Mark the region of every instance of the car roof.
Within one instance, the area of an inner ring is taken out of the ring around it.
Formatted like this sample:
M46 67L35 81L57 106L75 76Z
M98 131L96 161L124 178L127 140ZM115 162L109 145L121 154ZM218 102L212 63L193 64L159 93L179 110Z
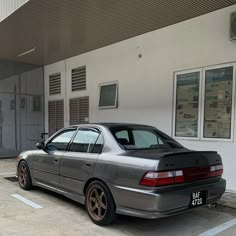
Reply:
M108 128L119 127L125 126L134 127L144 127L155 128L155 127L148 125L141 124L131 123L126 123L110 122L105 122L101 123L93 123L83 124L73 125L72 127L78 126L76 127L91 126L100 126Z

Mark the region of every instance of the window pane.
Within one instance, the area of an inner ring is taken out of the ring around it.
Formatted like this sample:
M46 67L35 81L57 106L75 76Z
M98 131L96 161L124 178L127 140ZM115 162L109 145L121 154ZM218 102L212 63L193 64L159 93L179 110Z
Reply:
M232 103L232 94L233 72L233 67L227 67L225 68L215 69L211 70L207 70L205 76L205 96L204 129L204 137L209 138L220 138L229 139L231 136L231 125Z
M100 133L96 130L85 129L83 130L79 130L70 147L70 151L77 152L92 152L92 151Z
M116 133L116 137L119 139L126 139L129 143L129 138L128 131L127 130L124 130L120 131Z
M120 130L116 132L115 135L117 140L119 144L124 145L128 145L130 143L128 131L126 130Z
M72 138L76 131L77 130L69 130L65 131L57 136L51 141L47 144L47 149L51 151L56 150L65 151L69 142L70 142Z
M111 84L109 85L105 85L101 86L100 93L99 107L115 107L117 103L116 98L117 84Z
M93 148L91 152L94 153L101 153L104 145L104 141L102 135L103 134L100 134L96 142L96 143Z
M200 72L194 72L185 74L177 75L176 94L176 111L175 132L175 136L182 137L198 137L198 126L199 104L199 90Z
M162 137L158 134L157 130L151 127L145 127L133 126L134 125L130 126L122 127L122 131L120 127L111 127L110 129L117 142L128 150L148 149L152 149L169 148L172 146L168 145L168 143L163 140ZM175 141L172 142L175 144ZM178 146L178 144L175 145Z
M150 148L157 145L162 144L163 144L162 140L157 136L158 135L149 131L139 130L134 130L133 133L135 145L138 148Z

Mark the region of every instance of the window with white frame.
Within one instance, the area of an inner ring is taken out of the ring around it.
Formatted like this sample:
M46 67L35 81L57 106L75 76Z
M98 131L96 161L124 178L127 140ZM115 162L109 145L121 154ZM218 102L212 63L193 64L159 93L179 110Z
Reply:
M115 83L111 83L103 84L100 85L100 91L99 104L99 108L117 108L118 106L118 86L116 82Z
M203 139L223 139L228 140L232 139L232 127L233 103L234 65L205 68L189 72L179 72L175 74L175 89L174 134L175 137Z
M175 131L175 136L182 137L198 137L198 130L199 108L199 92L200 76L200 72L198 71L190 73L182 74L178 74L176 78L176 109L175 114L176 112Z
M229 67L221 68L217 69L205 70L205 83L204 106L204 118L203 122L204 126L203 131L203 138L213 138L230 139L231 137L232 104L233 72L233 67L231 66Z

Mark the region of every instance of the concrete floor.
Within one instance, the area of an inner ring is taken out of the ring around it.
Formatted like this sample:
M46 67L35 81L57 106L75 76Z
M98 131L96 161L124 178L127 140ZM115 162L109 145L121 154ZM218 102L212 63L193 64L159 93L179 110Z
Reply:
M55 236L73 236L84 235L101 236L126 235L143 235L188 236L199 235L217 226L236 218L236 210L229 208L220 206L217 208L208 209L207 207L200 208L187 213L172 217L153 220L147 220L123 216L118 216L116 222L112 225L108 227L100 227L93 224L88 217L84 207L57 194L37 188L30 191L24 191L19 188L18 183L7 180L4 177L13 176L15 169L15 165L14 160L0 160L0 236ZM18 200L11 195L18 194L44 207L40 209L35 209ZM219 236L225 235L230 236L236 236L236 224L228 229L216 235ZM214 234L208 234L213 236Z

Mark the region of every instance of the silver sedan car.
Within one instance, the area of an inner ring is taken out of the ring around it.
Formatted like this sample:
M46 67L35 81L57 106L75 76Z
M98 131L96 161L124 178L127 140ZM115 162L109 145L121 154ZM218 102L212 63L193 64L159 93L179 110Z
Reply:
M116 214L121 214L152 219L174 215L194 208L213 203L220 199L225 190L226 182L222 177L223 169L221 157L215 151L192 151L185 148L170 137L154 127L143 125L108 123L106 124L95 124L72 126L61 130L56 133L45 142L37 143L38 150L22 152L17 158L17 173L19 184L22 189L29 190L34 185L54 191L85 205L89 216L93 222L99 225L108 225L114 220Z

